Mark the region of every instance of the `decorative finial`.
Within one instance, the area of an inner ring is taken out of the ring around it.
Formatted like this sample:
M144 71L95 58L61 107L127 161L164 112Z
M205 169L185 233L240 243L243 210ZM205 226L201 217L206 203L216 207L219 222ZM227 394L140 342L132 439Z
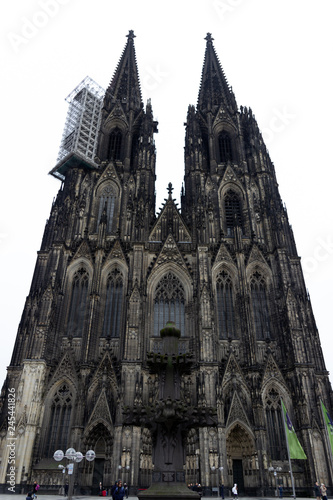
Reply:
M169 321L165 324L167 325L160 331L160 335L162 338L167 337L173 337L180 338L181 333L179 329L176 328L176 326L175 322L171 321Z
M206 35L205 39L207 42L212 42L214 39L211 34L212 33L207 33L207 37Z
M174 188L173 189L172 184L170 181L168 185L168 191L169 197L171 200L172 196L172 192Z
M130 40L133 40L136 36L135 37L134 32L133 30L129 30L129 34L125 36Z

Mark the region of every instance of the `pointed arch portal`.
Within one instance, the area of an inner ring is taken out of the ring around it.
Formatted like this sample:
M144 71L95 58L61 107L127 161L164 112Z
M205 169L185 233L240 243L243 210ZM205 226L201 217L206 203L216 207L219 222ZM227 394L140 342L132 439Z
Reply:
M228 431L226 440L228 471L228 479L230 488L236 482L238 486L238 492L241 493L245 491L248 492L257 487L259 483L258 466L258 458L253 437L246 428L239 423L237 423Z
M101 481L103 485L112 485L111 467L113 448L113 434L111 429L101 421L97 421L96 424L91 427L84 439L84 447L87 449L95 449L96 457L92 464L85 463L82 478L82 487L88 486L92 488L92 494L97 494L99 490L99 484Z

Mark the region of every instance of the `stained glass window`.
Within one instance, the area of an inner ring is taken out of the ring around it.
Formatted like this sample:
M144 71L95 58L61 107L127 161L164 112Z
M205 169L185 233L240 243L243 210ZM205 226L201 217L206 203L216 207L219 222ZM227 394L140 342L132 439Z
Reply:
M52 457L55 450L66 450L67 448L70 429L70 421L73 402L72 394L67 384L63 384L57 391L51 404L48 438L46 441L46 457Z
M154 301L154 336L160 336L160 330L165 327L166 323L169 321L175 322L177 328L181 330L181 335L185 336L185 295L183 286L177 277L172 272L168 272L159 282L156 289Z
M219 333L219 337L222 339L230 337L233 338L235 334L235 320L234 313L233 294L233 290L231 278L229 274L224 270L218 275L216 282L217 306L218 319Z
M227 235L233 235L234 226L237 225L242 228L242 218L241 205L240 200L237 194L234 191L230 190L226 193L224 200L225 212L225 218L227 230Z
M267 296L266 283L264 277L257 271L252 275L251 280L251 294L254 323L255 330L257 339L265 339L270 337L270 326L268 304Z
M107 233L111 233L112 230L115 205L116 196L114 188L108 184L102 191L100 195L99 203L99 207L97 221L97 231L99 225L101 221L102 215L105 214L106 218L106 229Z
M86 269L82 267L75 274L73 278L72 285L71 298L67 331L67 335L78 336L82 336L88 305L88 297L89 275Z
M112 132L110 136L109 145L109 151L108 158L112 160L120 160L121 158L122 133L121 132L119 128L115 128Z
M220 162L224 163L228 161L232 161L233 157L232 156L232 148L230 136L226 132L222 132L219 136L218 139Z
M103 336L119 337L120 333L123 299L123 277L119 269L115 268L109 275L107 280L105 309L103 327Z
M265 405L267 428L267 434L269 454L272 460L285 460L287 457L287 451L286 447L281 408L280 396L275 389L271 389L266 398Z

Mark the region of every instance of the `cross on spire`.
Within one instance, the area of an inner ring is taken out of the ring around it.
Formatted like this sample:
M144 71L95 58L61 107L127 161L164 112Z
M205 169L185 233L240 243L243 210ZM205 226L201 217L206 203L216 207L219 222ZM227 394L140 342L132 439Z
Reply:
M215 39L213 38L211 33L207 33L206 37L205 38L205 39L207 42L211 42Z
M134 36L134 32L133 30L129 30L128 36L127 34L126 36L129 40L133 40L136 36L135 34Z
M167 190L168 188L169 199L173 198L172 197L172 191L175 189L172 187L172 183L170 182L169 182L168 186Z

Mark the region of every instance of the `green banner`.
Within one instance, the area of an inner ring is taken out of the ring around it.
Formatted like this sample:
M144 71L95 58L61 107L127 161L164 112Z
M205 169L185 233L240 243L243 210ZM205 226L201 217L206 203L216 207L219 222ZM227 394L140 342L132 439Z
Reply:
M330 443L332 453L333 455L333 422L329 414L322 401L321 400L321 405L326 426Z
M285 407L283 401L281 400L283 412L285 428L289 453L291 459L308 459L300 443L299 442L293 426Z

